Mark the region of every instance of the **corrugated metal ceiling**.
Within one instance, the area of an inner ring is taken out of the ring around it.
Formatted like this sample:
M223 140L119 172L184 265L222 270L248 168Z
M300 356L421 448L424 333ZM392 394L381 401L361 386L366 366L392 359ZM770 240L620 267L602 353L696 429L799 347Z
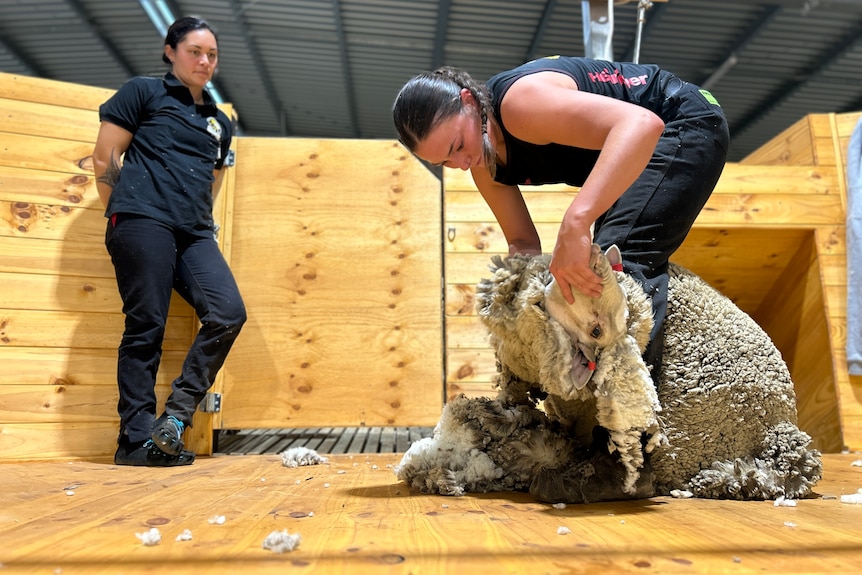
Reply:
M582 3L577 0L178 0L165 2L175 15L194 14L207 18L219 31L220 69L215 85L226 100L235 104L243 135L343 138L394 138L390 110L396 92L411 75L444 64L464 67L480 80L534 57L551 54L584 55ZM726 72L709 86L729 115L732 134L731 160L738 160L808 113L853 111L862 108L862 0L774 0L768 3L743 0L671 0L653 3L647 11L640 47L640 61L656 63L688 80L704 84L725 64ZM0 4L0 70L114 89L133 75L162 75L162 39L138 0L3 0ZM633 57L637 26L637 0L615 5L614 58L624 60Z

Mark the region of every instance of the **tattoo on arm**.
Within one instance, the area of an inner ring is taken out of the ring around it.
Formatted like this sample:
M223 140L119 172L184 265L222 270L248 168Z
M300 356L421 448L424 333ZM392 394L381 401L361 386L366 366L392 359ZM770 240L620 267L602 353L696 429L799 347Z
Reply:
M105 184L112 188L115 186L120 176L121 166L118 161L112 150L110 162L105 171L98 179L97 181Z

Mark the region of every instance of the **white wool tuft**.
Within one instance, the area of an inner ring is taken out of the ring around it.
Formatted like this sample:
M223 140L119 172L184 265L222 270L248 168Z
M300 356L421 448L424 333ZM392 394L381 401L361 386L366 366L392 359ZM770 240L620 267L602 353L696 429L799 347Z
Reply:
M283 553L287 551L292 551L298 547L301 541L301 535L298 533L291 535L286 528L280 531L272 531L264 540L262 544L262 548L278 553Z
M314 450L303 447L293 447L281 453L282 460L285 467L295 468L301 466L307 466L320 464L328 462L327 458L321 456Z
M161 532L156 528L154 527L143 533L135 533L136 536L141 542L144 546L153 546L158 544L161 540Z

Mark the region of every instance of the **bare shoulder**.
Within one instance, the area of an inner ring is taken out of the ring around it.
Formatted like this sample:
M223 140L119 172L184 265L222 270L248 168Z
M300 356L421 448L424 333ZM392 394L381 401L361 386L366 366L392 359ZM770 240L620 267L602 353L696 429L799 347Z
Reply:
M547 97L549 91L554 92L559 89L570 91L578 91L578 86L575 80L567 74L556 71L543 71L523 76L515 81L504 96L503 102L513 102L527 99Z

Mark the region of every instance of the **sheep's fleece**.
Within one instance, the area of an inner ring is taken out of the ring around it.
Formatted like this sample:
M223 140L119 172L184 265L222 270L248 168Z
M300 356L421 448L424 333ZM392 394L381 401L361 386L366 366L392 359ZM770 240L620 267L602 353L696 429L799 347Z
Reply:
M627 306L626 333L614 343L599 350L590 381L572 384L578 344L546 310L545 296L554 280L548 270L549 256L492 257L492 278L481 281L477 288L477 310L497 355L499 393L495 399L458 397L446 404L433 436L413 443L395 470L397 477L421 492L460 496L466 492L529 491L538 501L572 503L641 498L687 490L697 497L747 500L809 497L823 470L819 452L810 448L810 437L796 426L796 400L788 369L770 338L748 315L690 271L671 263L664 351L660 380L655 387L642 358L652 324L651 303L637 282L623 272L613 271L604 254L594 245L594 269L603 279L603 289L622 289Z

